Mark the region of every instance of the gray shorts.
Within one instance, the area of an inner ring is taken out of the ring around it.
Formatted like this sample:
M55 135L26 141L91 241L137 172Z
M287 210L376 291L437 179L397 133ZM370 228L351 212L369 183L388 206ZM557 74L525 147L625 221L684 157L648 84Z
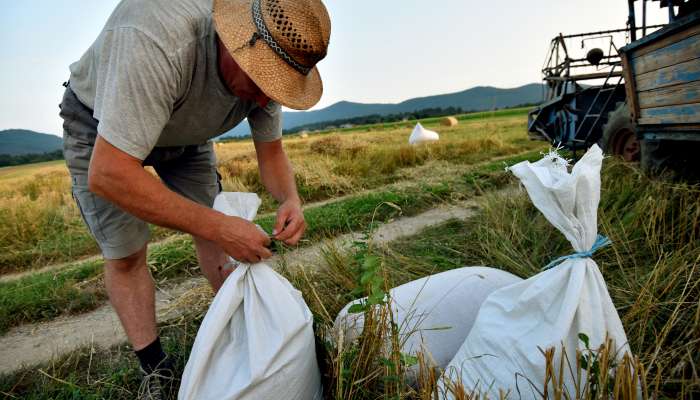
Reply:
M65 92L61 105L60 115L64 121L64 155L72 180L72 193L84 220L106 259L121 259L133 254L139 250L148 242L150 235L147 223L124 211L112 203L90 192L87 184L89 163L96 138L98 121L93 118L93 112L79 101L69 86ZM212 207L216 195L221 191L220 178L216 170L216 159L212 143L208 142L204 144L175 147L156 147L144 161L143 166L152 166L166 186L177 193L207 207Z

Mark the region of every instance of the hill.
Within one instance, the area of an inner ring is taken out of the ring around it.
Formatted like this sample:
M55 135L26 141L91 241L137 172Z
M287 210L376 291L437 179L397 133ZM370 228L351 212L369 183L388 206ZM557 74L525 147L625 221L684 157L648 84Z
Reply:
M541 102L544 88L541 84L534 83L515 88L504 89L486 86L480 86L454 93L415 98L394 104L370 103L358 103L342 101L322 109L309 111L283 113L283 129L287 130L303 125L327 121L371 115L381 115L396 114L431 108L440 108L455 107L471 111L479 111L516 106L523 104ZM241 124L223 136L241 136L248 135L250 130L248 124Z
M41 133L29 130L18 129L0 130L0 154L15 156L29 154L37 154L53 152L62 148L63 139L54 135Z

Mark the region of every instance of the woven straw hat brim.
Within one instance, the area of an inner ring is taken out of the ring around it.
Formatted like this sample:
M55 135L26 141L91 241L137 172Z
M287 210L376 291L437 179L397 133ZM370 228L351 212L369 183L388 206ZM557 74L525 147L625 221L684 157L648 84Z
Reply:
M286 107L298 110L305 110L310 108L320 101L323 90L323 86L318 69L314 67L307 75L303 75L288 64L275 53L264 40L258 39L254 46L247 45L256 30L251 13L252 0L214 0L213 17L217 33L232 57L244 71L268 97Z

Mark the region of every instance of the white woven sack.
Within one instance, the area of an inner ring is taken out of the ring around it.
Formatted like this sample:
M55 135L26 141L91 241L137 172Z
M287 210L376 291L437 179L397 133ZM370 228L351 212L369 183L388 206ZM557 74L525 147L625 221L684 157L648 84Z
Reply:
M589 336L590 348L597 349L605 340L607 334L615 343L618 358L628 351L627 338L598 266L589 256L597 245L597 209L600 197L600 170L603 156L600 148L594 145L574 167L570 174L567 170L567 163L553 153L532 164L526 161L509 168L521 181L534 204L557 229L564 234L578 254L528 279L493 292L482 305L471 331L439 381L444 398L455 398L451 393L445 394L448 383L461 381L467 390L476 390L493 398L499 398L499 388L510 392L510 398L540 399L545 377L545 359L539 349L556 348L555 365L559 365L562 343L573 369L576 369L576 348L585 348L579 337L579 332ZM575 379L565 366L564 385L570 396L575 397Z
M420 123L417 123L412 132L409 138L409 144L415 144L423 142L435 141L439 140L439 134L433 131L425 129Z
M424 353L428 362L443 369L453 357L465 339L472 327L480 306L489 294L502 287L521 281L522 279L505 271L487 267L473 266L446 271L406 283L390 290L390 297L395 319L400 331L403 353L414 356L420 351ZM347 304L336 317L335 328L343 331L342 337L348 342L355 340L361 334L364 324L364 313L349 314L347 309L365 299L360 299ZM407 377L410 383L414 383L419 367L414 364Z
M262 261L254 265L240 264L228 278L215 297L199 329L184 372L178 396L179 400L248 400L271 399L308 400L323 398L315 350L315 341L312 329L312 315L299 292L283 277ZM213 207L225 214L253 220L261 203L259 197L252 193L220 193L216 199Z

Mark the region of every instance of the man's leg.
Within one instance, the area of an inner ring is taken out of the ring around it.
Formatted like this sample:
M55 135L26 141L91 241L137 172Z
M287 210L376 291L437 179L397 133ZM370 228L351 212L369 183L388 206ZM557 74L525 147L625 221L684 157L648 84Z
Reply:
M172 150L164 149L146 162L152 164L160 177L170 189L194 201L207 207L212 207L215 197L221 190L219 179L216 169L216 158L211 141L210 142L205 144L189 146ZM231 270L225 271L222 267L228 262L228 257L218 245L202 238L193 237L201 270L204 275L208 280L215 292L219 290Z
M220 289L227 276L233 271L230 269L224 269L223 267L228 261L228 257L224 251L215 243L198 237L193 236L194 241L200 266L203 274L207 278L215 293Z
M144 246L141 250L125 258L112 260L105 260L105 284L110 301L120 320L127 336L135 351L139 351L155 341L157 334L155 311L155 286L146 262L147 246Z
M105 284L111 302L133 347L145 374L142 383L143 390L139 390L139 398L171 398L168 394L175 389L172 362L164 353L157 335L154 300L155 295L154 284L146 263L146 250L150 232L146 223L130 215L106 200L90 192L88 188L88 170L97 132L98 121L93 118L93 112L79 101L71 89L67 86L61 106L60 116L64 119L64 157L72 179L72 193L82 217L91 234L99 245L105 259Z

